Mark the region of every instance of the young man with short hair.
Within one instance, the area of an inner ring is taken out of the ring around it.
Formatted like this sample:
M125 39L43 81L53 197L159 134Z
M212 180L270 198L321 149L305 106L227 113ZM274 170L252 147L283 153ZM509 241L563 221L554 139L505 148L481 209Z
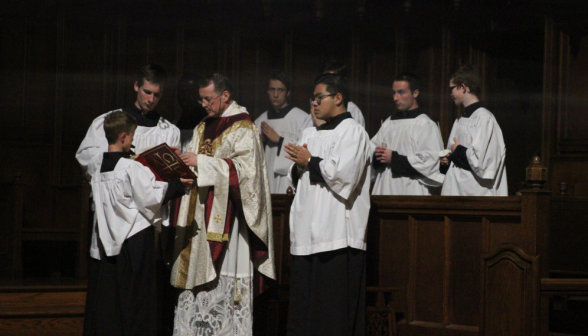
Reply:
M138 152L165 142L171 147L180 147L180 130L170 122L164 118L155 110L163 94L164 85L167 78L165 71L161 66L154 64L149 64L140 68L135 78L133 86L136 93L136 99L134 103L121 109L114 110L103 114L94 119L76 153L76 158L89 179L100 168L102 161L102 154L108 150L108 144L103 127L105 118L115 111L124 111L136 118L137 126L133 140L134 151ZM160 258L167 249L166 244L169 233L169 203L159 208L157 216L163 220L158 222L157 237L154 242L162 252L158 252ZM164 272L158 272L159 279L157 284L162 288L173 289L169 284L169 276L165 276L164 260L158 259L158 269ZM172 329L172 320L163 318L162 329ZM158 231L162 231L161 236Z
M447 148L451 153L446 155L441 161L441 170L447 172L441 195L470 196L508 196L505 156L506 149L501 130L493 114L483 106L478 97L480 93L480 75L478 69L471 65L462 65L451 78L449 85L450 94L456 105L464 105L464 110L461 117L456 120L449 137Z
M421 92L420 79L416 75L409 73L398 74L394 79L392 92L397 111L385 120L378 132L371 140L374 151L373 165L375 174L375 183L372 191L372 195L424 195L439 194L439 189L445 176L439 172L439 153L443 147L440 132L436 123L431 120L419 106L418 97Z
M322 70L322 74L338 74L347 80L348 74L348 65L344 64L337 60L333 59L324 64ZM361 126L365 128L365 120L361 110L356 104L351 101L347 101L347 111L351 113L352 118L358 122ZM317 118L313 111L313 106L311 103L310 109L310 113L308 119L306 123L307 127L318 126L322 125L324 121Z
M364 128L353 119L347 109L348 90L344 78L335 74L325 74L317 78L312 102L317 118L326 121L322 126L306 128L298 144L288 144L283 148L294 163L290 169L292 184L296 191L290 214L291 267L290 298L287 329L289 335L364 335L366 331L365 318L365 292L366 278L365 259L367 222L370 206L370 148L369 137Z
M166 142L170 146L180 147L180 132L178 128L162 117L154 110L162 96L164 84L167 78L164 69L155 64L149 64L140 69L134 82L134 89L136 93L136 101L131 105L124 108L111 111L101 115L94 119L76 153L76 158L84 171L89 177L100 166L102 155L108 148L108 143L104 134L103 126L105 117L112 112L122 110L132 115L137 121L138 125L133 142L134 150L137 151Z
M159 207L169 200L184 195L184 189L192 184L193 180L176 178L168 183L157 181L150 169L135 161L128 159L137 124L133 116L123 111L114 111L104 118L103 128L108 144L108 151L103 153L100 168L93 173L91 181L96 218L92 231L89 268L89 280L84 323L84 335L157 335L156 256L154 226L158 220Z
M285 194L290 184L287 174L291 163L285 156L285 152L282 148L284 144L291 143L297 143L303 130L304 130L308 114L300 109L293 106L289 102L291 83L290 79L282 72L275 72L270 78L267 91L271 106L271 108L261 114L254 122L259 129L264 141L266 163L269 176L270 192L278 194Z

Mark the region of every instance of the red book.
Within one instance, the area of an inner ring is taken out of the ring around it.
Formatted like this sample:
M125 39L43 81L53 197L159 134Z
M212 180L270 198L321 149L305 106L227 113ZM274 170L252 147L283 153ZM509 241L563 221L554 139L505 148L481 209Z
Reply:
M153 173L158 181L168 182L172 179L178 177L189 179L196 179L196 175L192 171L174 152L166 143L162 143L139 154L135 159L137 161L148 167Z

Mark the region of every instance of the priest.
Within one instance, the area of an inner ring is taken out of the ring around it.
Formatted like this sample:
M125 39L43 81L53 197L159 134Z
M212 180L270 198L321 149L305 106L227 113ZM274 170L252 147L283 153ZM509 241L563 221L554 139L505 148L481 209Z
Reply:
M437 124L431 120L419 106L418 99L421 89L419 76L409 73L401 73L394 78L392 93L397 112L388 117L376 135L371 140L374 151L373 166L375 180L372 195L428 195L439 194L445 176L439 172L439 153L443 148L442 138Z
M288 335L364 335L366 330L365 319L365 270L366 231L370 204L370 146L368 134L346 109L348 91L344 78L335 74L325 74L316 78L313 103L316 116L325 122L322 126L305 129L298 144L287 144L284 148L293 162L289 175L296 190L290 214L291 269L290 298L287 327Z
M178 216L175 246L175 261L173 265L171 281L172 285L182 290L179 296L174 325L174 335L252 335L252 305L254 295L262 290L264 281L269 278L275 279L271 200L263 149L258 130L244 107L238 105L232 98L232 89L230 79L220 73L204 77L199 83L199 94L208 117L196 127L191 141L181 158L197 175L196 184L182 200Z
M290 184L287 174L292 162L285 157L285 152L282 147L288 143L297 143L301 134L305 126L308 114L300 109L295 107L289 103L291 82L284 72L276 72L270 77L267 94L271 105L271 108L261 114L255 121L256 126L260 130L265 147L265 156L269 178L270 189L271 193L280 194L285 194Z

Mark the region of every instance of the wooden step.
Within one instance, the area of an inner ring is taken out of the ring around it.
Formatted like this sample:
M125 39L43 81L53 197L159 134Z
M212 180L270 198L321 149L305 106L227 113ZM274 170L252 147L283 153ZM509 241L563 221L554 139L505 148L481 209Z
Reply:
M86 295L86 287L83 283L65 284L56 284L52 281L46 281L50 284L37 283L25 285L0 285L0 335L18 335L22 336L35 335L61 336L70 335L82 335L84 310Z

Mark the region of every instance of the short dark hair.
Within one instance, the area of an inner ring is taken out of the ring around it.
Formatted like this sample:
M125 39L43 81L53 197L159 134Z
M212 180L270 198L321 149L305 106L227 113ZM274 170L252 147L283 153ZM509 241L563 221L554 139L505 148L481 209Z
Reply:
M412 93L417 90L421 91L421 81L420 77L412 73L405 72L405 73L398 74L398 75L394 77L394 81L403 81L407 82Z
M323 65L322 72L323 74L328 73L332 73L337 74L343 77L343 78L347 78L348 76L348 70L349 68L347 64L343 63L336 59L331 59Z
M137 74L136 81L139 87L143 86L145 80L146 80L152 83L162 85L166 83L167 77L165 70L160 66L156 64L149 64L140 68Z
M134 116L128 113L121 110L117 110L107 115L105 118L103 126L105 134L107 140L109 145L112 145L116 143L121 133L125 133L130 134L134 132L137 127L137 122Z
M280 81L286 88L286 92L287 90L289 92L291 88L291 81L290 77L285 74L284 72L280 71L276 71L271 75L270 80L276 80Z
M471 64L467 64L459 67L456 72L452 75L451 80L454 84L459 85L463 85L467 86L472 94L478 96L481 90L481 78L480 73L477 66Z
M347 81L342 75L326 73L328 74L322 74L318 76L315 80L315 85L322 84L326 85L326 89L329 93L334 95L337 94L342 94L343 106L347 107L347 103L349 98L349 90L347 85Z
M199 84L198 83L199 88L204 88L212 83L214 84L215 92L220 96L224 91L228 91L232 97L232 87L231 80L225 75L221 73L215 73L207 75L200 79Z

